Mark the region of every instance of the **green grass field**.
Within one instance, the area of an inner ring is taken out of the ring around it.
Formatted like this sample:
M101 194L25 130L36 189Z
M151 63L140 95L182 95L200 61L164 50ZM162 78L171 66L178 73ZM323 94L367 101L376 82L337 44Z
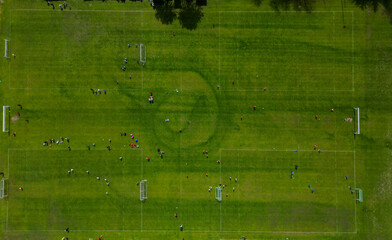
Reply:
M0 134L0 170L8 180L6 190L8 197L0 200L0 239L60 239L66 235L70 239L126 239L265 239L392 239L392 187L391 183L392 113L392 26L383 15L361 10L345 1L343 14L340 1L316 1L313 13L289 11L279 13L273 12L266 1L258 8L249 0L211 0L203 10L204 16L195 30L186 30L176 20L171 26L160 23L148 3L133 2L69 1L73 10L50 10L45 1L31 0L0 0L0 40L9 39L9 56L12 52L16 57L0 59L0 104L11 107L6 116L6 126L11 132ZM136 183L144 179L148 180L148 199L140 202L140 187ZM364 202L356 203L356 194L351 194L350 187L363 189ZM354 135L357 125L354 107L360 107L361 135ZM143 66L139 61L141 48L135 44L146 45L147 63ZM53 138L57 141L66 136L71 141L43 147L43 142ZM215 188L222 185L222 202L215 200ZM93 94L91 89L105 89L106 93ZM154 97L154 104L149 103L150 90ZM156 149L164 151L162 158ZM0 52L5 53L2 41Z

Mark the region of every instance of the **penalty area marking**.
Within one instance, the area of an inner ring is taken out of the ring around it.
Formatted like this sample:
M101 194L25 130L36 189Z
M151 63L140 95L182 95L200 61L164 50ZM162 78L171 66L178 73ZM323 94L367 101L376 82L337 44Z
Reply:
M281 234L326 234L324 235L333 234L357 234L357 232L347 232L349 231L341 232L308 232L298 231L300 232L292 231L228 231L208 230L185 230L182 232L195 233L257 233L264 234L262 233ZM105 229L97 230L93 229L89 230L79 230L76 229L71 231L74 232L127 232L137 232L156 233L179 232L179 230L169 229L171 230L137 230L133 229L127 230L103 230ZM9 232L64 232L64 230L9 230Z
M273 231L221 231L221 226L220 228L220 232L242 232L247 233L245 232L254 233L280 233L295 234L293 233L302 234L315 234L336 233L334 234L341 233L348 233L357 234L357 211L356 202L354 202L354 209L355 207L354 216L354 229L356 229L352 232L341 232L337 230L333 232L295 232ZM354 186L356 189L356 175L355 170L356 166L355 153L355 141L354 143L354 150L323 150L323 152L331 153L335 153L335 180L336 178L336 154L339 153L352 153L353 155L354 180ZM221 152L224 151L249 151L270 152L295 152L295 150L290 150L286 149L282 150L276 149L225 149L221 148L220 150L219 148L219 158L222 162ZM298 150L298 152L313 152L316 150ZM220 180L221 178L221 163L220 165ZM221 220L221 211L220 209L220 218ZM223 222L220 221L220 227L222 223ZM237 157L237 162L238 160L238 155ZM337 187L334 188L337 190ZM338 226L337 224L336 229Z

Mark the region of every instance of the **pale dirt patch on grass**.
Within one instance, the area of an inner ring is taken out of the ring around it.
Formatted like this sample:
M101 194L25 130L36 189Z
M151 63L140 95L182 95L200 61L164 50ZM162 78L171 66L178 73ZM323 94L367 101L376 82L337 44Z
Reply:
M12 123L17 122L20 118L20 117L16 115L11 117L11 121Z

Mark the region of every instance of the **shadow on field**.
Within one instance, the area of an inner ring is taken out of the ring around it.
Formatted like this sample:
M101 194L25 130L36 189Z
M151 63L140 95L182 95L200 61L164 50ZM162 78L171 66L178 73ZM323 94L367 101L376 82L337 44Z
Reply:
M196 5L195 3L191 3L182 8L179 13L179 22L183 28L185 28L189 30L194 30L198 27L197 26L201 21L204 15L201 7Z
M177 18L181 26L186 29L191 30L195 30L202 19L204 15L202 11L201 4L193 1L177 0L173 2L168 0L157 0L159 1L154 1L155 5L154 6L155 11L156 11L155 15L156 19L160 21L163 24L168 25L173 23Z
M168 25L173 23L173 21L177 19L177 14L171 5L170 5L166 3L162 6L156 8L156 12L155 15L156 19L160 21L163 25L164 24Z

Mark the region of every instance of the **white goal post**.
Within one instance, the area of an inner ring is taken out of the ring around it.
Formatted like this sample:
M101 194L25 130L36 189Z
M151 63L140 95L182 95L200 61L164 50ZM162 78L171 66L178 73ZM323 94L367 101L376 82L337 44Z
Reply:
M6 185L6 183L8 179L4 178L2 180L1 178L0 191L0 199L7 197L8 197L8 192L6 192L6 188L9 188Z
M140 200L143 201L147 199L147 180L142 180L140 183Z
M144 44L140 44L140 62L144 64L146 63L146 46Z
M4 38L5 44L5 50L4 57L8 59L11 57L9 57L9 53L8 44L9 40L5 39Z
M354 108L354 109L357 113L357 131L353 134L358 135L360 134L360 111L359 106L358 108Z
M7 124L6 125L7 120L7 112L9 116L9 112L10 114L9 106L3 106L3 132L9 132L9 128L8 130L6 126ZM7 110L8 107L8 112Z
M220 187L216 187L215 190L215 196L216 200L220 202L222 199L222 191Z

